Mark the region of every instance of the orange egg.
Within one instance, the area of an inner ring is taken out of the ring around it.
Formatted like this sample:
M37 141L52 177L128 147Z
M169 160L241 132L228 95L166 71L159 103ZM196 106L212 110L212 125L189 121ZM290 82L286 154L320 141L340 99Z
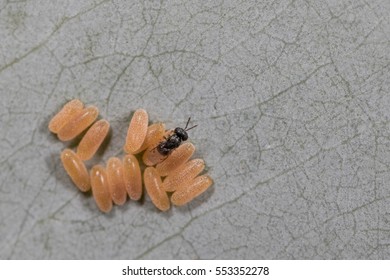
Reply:
M156 168L160 175L161 176L167 176L168 174L176 169L186 162L187 162L190 157L192 156L195 151L195 147L192 143L188 142L181 144L177 149L176 149L171 152L168 157L156 165Z
M114 157L110 157L107 163L107 170L106 168L107 173L109 190L112 198L115 204L119 205L123 205L126 201L127 196L124 179L124 170L122 161L118 158Z
M204 161L201 159L194 159L189 161L182 165L173 172L172 172L164 179L162 187L165 191L172 192L188 184L194 178L204 169L205 165Z
M54 133L58 133L63 126L67 123L77 114L82 110L84 105L81 101L77 99L73 99L64 105L62 109L50 120L48 127L50 131Z
M211 178L207 175L203 175L195 178L192 181L178 189L172 194L171 199L172 204L176 205L177 206L181 206L189 202L204 192L211 186L213 182Z
M93 124L88 130L80 142L77 148L77 153L80 158L85 161L91 159L98 149L104 140L108 133L110 126L107 120L102 119Z
M68 141L76 137L94 122L98 116L99 111L97 107L93 106L89 106L82 110L76 114L59 130L58 134L58 138L63 141Z
M76 153L69 149L65 149L61 154L61 160L64 167L66 171L71 178L74 183L82 192L87 192L90 188L90 180L88 172L82 160L78 157Z
M144 180L145 188L154 205L160 210L162 211L166 211L170 208L170 204L169 199L167 194L162 188L162 183L161 178L155 168L151 167L147 167L144 172Z
M156 148L152 147L149 147L144 153L142 157L142 159L145 165L149 166L153 166L158 163L163 161L167 156L162 155L158 152Z
M165 125L162 123L156 123L154 124L153 124L148 127L146 136L144 141L140 148L135 152L136 154L141 152L148 148L149 147L157 145L157 143L162 140L165 132Z
M127 133L126 140L124 148L125 152L133 154L138 150L139 150L145 139L147 133L148 125L148 116L147 112L143 109L139 109L135 111L135 112L130 122L129 127Z
M138 200L141 198L142 192L142 180L140 167L137 159L133 155L129 154L124 157L123 161L124 173L124 179L126 190L130 198L134 200Z
M66 171L74 183L81 191L85 192L92 188L92 193L98 207L102 212L107 213L111 211L114 203L121 206L127 201L127 195L133 200L138 200L142 197L143 184L153 204L161 211L166 211L170 209L171 204L178 206L184 205L207 190L214 183L209 175L198 175L205 169L205 162L201 159L189 160L195 151L195 146L191 143L186 141L188 137L187 131L197 126L195 125L187 128L190 121L190 117L184 128L177 127L173 130L165 130L165 123L156 123L148 126L148 113L143 109L139 109L134 112L129 125L123 149L127 153L122 160L116 157L109 158L106 168L100 165L93 166L89 174L83 161L91 159L100 147L109 132L110 126L107 120L102 119L94 123L99 113L98 108L94 106L85 107L79 99L74 99L66 104L50 121L48 126L50 131L57 134L58 138L63 141L68 141L73 139L91 126L80 141L76 153L69 149L65 149L61 154L61 161ZM142 175L138 159L133 155L143 152L142 159L147 166ZM168 196L167 192L173 194Z
M95 165L90 172L90 176L92 191L93 196L98 207L101 211L107 213L111 211L112 207L112 201L108 186L108 181L106 172L103 166L99 165Z

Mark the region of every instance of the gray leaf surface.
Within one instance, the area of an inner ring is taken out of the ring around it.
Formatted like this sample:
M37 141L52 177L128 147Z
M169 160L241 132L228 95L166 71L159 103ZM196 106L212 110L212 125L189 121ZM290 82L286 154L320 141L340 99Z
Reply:
M0 258L7 259L388 259L390 255L390 69L390 0L360 1L334 0L254 1L128 1L121 0L75 1L4 1L0 2L0 168ZM215 182L211 189L186 206L172 209L166 213L159 212L147 196L143 203L129 202L106 215L99 212L90 194L83 195L73 185L61 165L59 154L66 147L74 147L76 143L63 143L47 130L48 121L72 97L99 107L101 116L111 122L112 134L106 149L87 165L105 163L110 156L121 156L130 115L136 108L146 108L152 122L163 121L170 127L183 126L190 115L198 127L190 131L190 140L197 146L196 156L205 159L208 172Z

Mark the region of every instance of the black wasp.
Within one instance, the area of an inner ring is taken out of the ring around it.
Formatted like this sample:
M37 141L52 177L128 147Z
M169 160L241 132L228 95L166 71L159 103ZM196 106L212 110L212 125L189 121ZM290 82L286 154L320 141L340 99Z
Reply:
M164 137L165 139L164 141L160 142L156 148L159 153L166 156L170 154L173 150L179 147L182 141L187 141L188 137L187 131L191 129L196 127L198 125L195 125L189 128L187 128L191 118L189 118L186 125L184 129L179 127L175 127L173 134L171 134L168 138Z

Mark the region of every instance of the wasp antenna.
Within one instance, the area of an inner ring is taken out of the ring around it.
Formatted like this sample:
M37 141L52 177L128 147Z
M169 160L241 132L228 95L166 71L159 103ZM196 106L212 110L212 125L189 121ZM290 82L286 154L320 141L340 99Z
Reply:
M190 121L191 117L189 117L185 127L184 129L186 130Z
M187 129L184 130L187 131L196 127L198 126L196 125L193 126Z

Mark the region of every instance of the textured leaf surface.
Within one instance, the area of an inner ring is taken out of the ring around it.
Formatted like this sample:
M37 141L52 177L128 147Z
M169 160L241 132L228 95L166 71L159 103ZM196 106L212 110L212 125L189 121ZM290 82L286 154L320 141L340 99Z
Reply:
M362 1L137 1L27 1L0 1L0 148L0 258L22 259L141 259L234 258L255 259L342 259L389 258L390 222L390 109L390 2L386 0ZM66 146L47 130L48 121L72 97L100 108L100 115L110 122L113 133L105 151L88 164L105 163L110 156L121 156L131 111L145 107L152 122L163 121L169 127L184 126L189 115L198 127L190 131L190 138L197 148L195 156L204 159L209 173L215 182L212 188L187 206L160 213L147 197L143 203L129 202L106 215L98 211L91 195L82 194L74 187L61 166L59 154Z

